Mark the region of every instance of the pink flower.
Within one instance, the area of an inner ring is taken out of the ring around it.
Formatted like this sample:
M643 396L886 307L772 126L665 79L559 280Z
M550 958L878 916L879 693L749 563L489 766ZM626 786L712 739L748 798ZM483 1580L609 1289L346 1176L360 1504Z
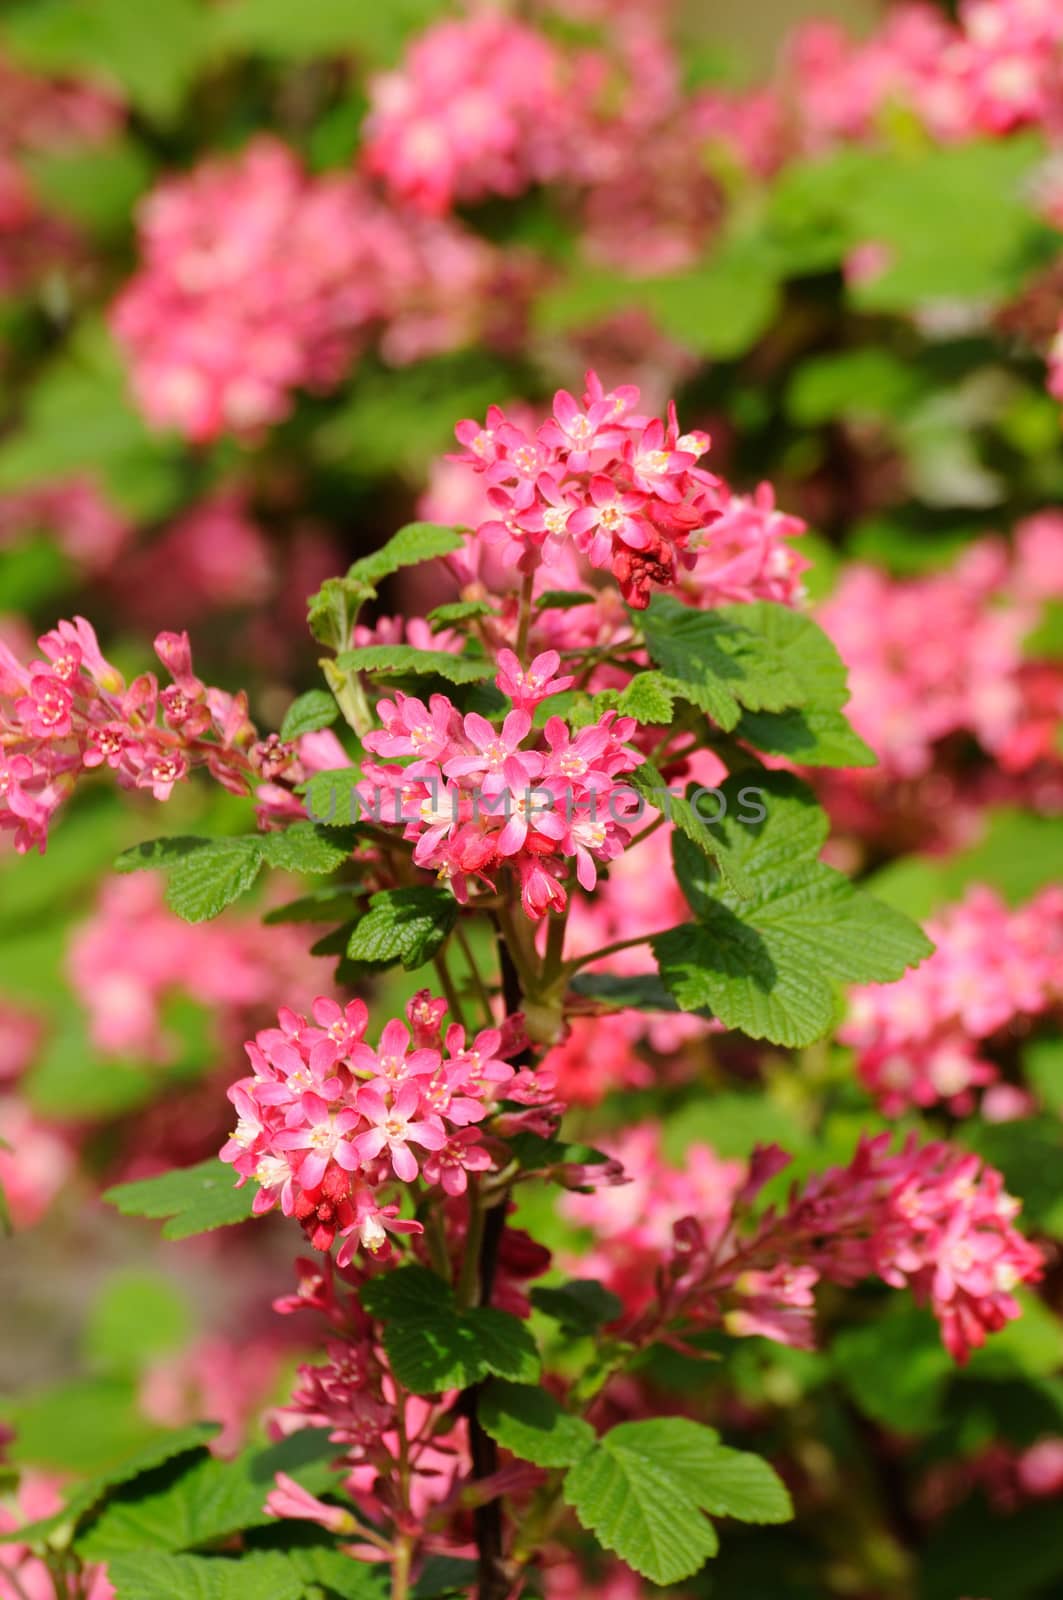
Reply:
M530 711L544 699L570 688L575 680L572 675L557 676L561 656L555 651L542 652L535 657L527 671L522 669L516 655L508 649L499 650L497 660L499 669L496 679L497 687L511 699L518 710Z
M367 1162L387 1150L396 1177L411 1183L418 1175L417 1159L409 1148L410 1141L432 1151L442 1149L446 1142L446 1135L440 1118L431 1116L419 1121L421 1098L416 1084L408 1081L401 1084L390 1103L375 1088L367 1086L359 1091L357 1104L359 1113L372 1127L357 1137L355 1145L358 1158Z

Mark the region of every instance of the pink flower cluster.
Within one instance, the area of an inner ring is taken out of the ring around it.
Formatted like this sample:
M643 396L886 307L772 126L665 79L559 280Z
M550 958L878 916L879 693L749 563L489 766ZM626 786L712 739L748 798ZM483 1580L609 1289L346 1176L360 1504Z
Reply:
M932 957L891 985L859 987L851 993L849 1015L838 1037L855 1048L857 1072L888 1116L943 1102L959 1115L972 1111L975 1089L996 1082L1001 1074L993 1058L994 1040L1007 1040L1063 1001L1063 891L1050 886L1014 912L990 889L977 887L926 926L937 947Z
M1042 1254L1013 1227L1020 1203L1005 1192L1000 1173L941 1142L919 1146L913 1137L895 1154L888 1134L863 1139L851 1162L808 1179L781 1213L769 1208L748 1233L691 1216L676 1224L674 1253L657 1315L667 1324L678 1318L689 1327L722 1323L732 1334L757 1334L801 1347L812 1343L813 1290L821 1279L848 1286L873 1276L896 1288L909 1287L918 1301L929 1303L941 1327L945 1347L960 1364L994 1332L1021 1313L1013 1292L1018 1285L1040 1279ZM736 1201L738 1219L766 1181L788 1165L789 1157L775 1147L754 1153L749 1176Z
M775 83L741 96L705 90L697 113L706 132L722 138L754 171L770 171L788 158L876 135L895 108L915 116L935 139L954 141L1006 134L1020 126L1039 125L1056 137L1061 131L1059 94L1063 78L1063 17L1054 0L964 0L955 23L921 0L890 7L880 28L868 40L854 41L837 22L822 20L805 23L791 36Z
M763 599L793 605L803 597L801 575L809 564L791 542L807 530L803 520L777 509L773 486L762 482L751 495L734 494L721 479L705 473L700 486L708 500L705 532L686 545L675 575L680 597L700 607ZM475 476L468 474L469 454L436 460L417 510L425 519L476 528L478 538L450 562L472 594L504 595L514 579L514 539L499 536L499 521L512 517L505 501L493 492L500 482L505 487L506 453L536 447L542 436L531 408L520 405L492 411L495 422L504 417L508 443L502 446L501 464L487 464L486 452L495 446L475 424L463 423L459 436L474 456ZM540 648L575 649L598 646L630 633L629 622L612 588L590 587L590 568L601 563L583 550L587 540L568 536L574 529L558 515L551 481L542 486L549 503L542 518L552 531L541 545L545 562L534 569L536 592L587 587L587 607L537 607L531 634ZM683 440L690 450L708 447L708 436L696 432ZM519 530L524 554L537 545ZM528 496L518 479L517 493L509 492L510 502ZM549 470L552 463L546 457L530 456ZM576 505L580 504L577 483L571 485ZM666 495L675 489L677 481L674 471ZM596 389L598 381L589 373L587 383ZM657 521L656 507L650 507L650 521Z
M112 325L132 364L134 390L148 420L202 442L224 432L253 433L286 417L294 389L327 390L341 380L370 329L389 324L385 355L400 362L449 347L469 333L496 269L493 250L457 225L395 214L351 174L308 176L286 146L263 135L236 156L211 159L186 176L168 179L147 198L140 215L142 266L121 293L112 311Z
M578 131L573 112L577 105L558 50L542 33L494 9L484 9L465 19L438 23L417 37L400 68L371 80L364 161L368 173L381 177L394 197L441 216L456 202L479 201L493 194L516 195L535 183L555 179L572 161L570 140Z
M163 633L155 639L156 652L172 677L172 685L160 690L154 673L143 674L127 686L120 673L102 656L92 625L81 617L62 622L38 640L43 657L25 665L0 639L0 830L13 831L15 848L23 853L35 845L43 852L50 818L84 772L107 765L122 786L150 789L157 800L165 800L195 764L204 764L218 781L240 795L247 792L251 767L244 749L255 735L247 716L246 697L207 687L193 673L188 635Z
M1063 595L1063 516L1048 510L1024 521L1016 529L1013 554L1002 541L987 538L970 547L949 571L898 581L870 566L852 565L818 616L848 665L852 699L846 713L876 752L886 773L893 778L919 778L938 761L940 744L952 734L970 734L1007 771L1020 772L1045 759L1056 759L1055 741L1063 715L1063 674L1055 664L1030 657L1023 645L1041 618L1044 602ZM936 620L931 634L925 625L928 615Z
M517 1072L508 1060L523 1046L523 1034L513 1018L500 1028L484 1029L470 1041L457 1023L442 1031L447 1003L421 991L407 1006L408 1026L396 1018L386 1024L376 1049L363 1041L368 1019L365 1004L355 999L343 1008L324 996L313 1002L312 1021L285 1008L278 1015L279 1027L260 1031L246 1047L253 1071L228 1091L239 1121L220 1156L235 1167L241 1184L252 1178L259 1186L253 1207L258 1214L277 1206L300 1221L315 1248L328 1250L338 1235L343 1241L336 1261L343 1266L360 1247L376 1254L387 1245L387 1233L419 1233L420 1224L400 1219L398 1204L383 1202L382 1191L395 1180L407 1185L420 1178L446 1195L464 1194L470 1172L488 1171L494 1163L479 1126L491 1114L504 1085L506 1099L535 1103L542 1095L533 1074Z
M681 434L673 405L666 421L637 414L639 391L630 384L608 392L592 370L581 403L565 390L556 393L552 416L533 434L510 421L499 407L490 407L485 425L466 419L455 430L466 461L484 480L490 514L475 528L478 539L500 546L502 554L527 574L570 543L593 567L612 571L627 602L639 608L648 605L651 585L675 585L681 570L693 570L697 557L692 545L718 519L722 506L719 479L696 465L711 443L705 432Z
M632 837L627 820L642 805L634 789L615 780L639 765L643 758L625 744L635 732L635 721L607 711L598 722L575 733L558 716L550 717L532 745L532 709L542 700L572 683L571 677L558 677L559 654L547 651L522 670L513 652L501 651L497 684L515 703L499 730L475 711L463 716L446 696L434 695L428 704L400 693L376 706L384 729L365 735L366 748L384 757L413 757L406 767L365 761L357 791L364 813L403 828L403 837L414 843L413 861L449 882L458 900L467 900L470 878L494 887L492 875L508 865L518 876L523 909L532 920L566 907L566 861L575 859L577 881L588 891L596 884L598 865L618 856Z

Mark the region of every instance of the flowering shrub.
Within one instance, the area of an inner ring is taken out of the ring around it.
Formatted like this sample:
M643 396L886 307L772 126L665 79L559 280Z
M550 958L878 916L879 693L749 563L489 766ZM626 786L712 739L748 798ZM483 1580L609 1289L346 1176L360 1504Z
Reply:
M1052 0L891 5L862 40L812 17L740 88L696 17L656 0L278 6L271 0L158 0L147 21L126 1L13 0L0 19L0 1182L13 1292L1 1355L24 1381L0 1403L0 1596L188 1600L565 1600L770 1595L773 1600L1048 1600L1063 1584L1059 1272L1063 1087L1063 529L1059 456L1062 17Z

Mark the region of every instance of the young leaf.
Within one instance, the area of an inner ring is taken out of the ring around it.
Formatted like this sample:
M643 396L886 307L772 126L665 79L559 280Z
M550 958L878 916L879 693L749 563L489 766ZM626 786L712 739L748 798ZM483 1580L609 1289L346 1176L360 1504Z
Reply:
M337 657L336 665L342 672L361 671L381 673L389 676L424 675L441 676L456 685L491 679L495 676L495 665L485 659L454 654L448 651L419 649L406 645L371 645L345 651Z
M307 692L296 699L288 709L281 725L280 736L284 741L292 741L304 735L327 727L337 720L339 709L333 696L325 690L315 689Z
M414 522L399 529L383 547L354 563L348 571L348 579L375 586L384 578L403 568L447 555L461 549L465 541L463 537L456 529L426 522Z
M779 713L751 712L744 713L735 730L738 737L766 753L784 756L801 766L840 768L873 766L878 762L875 753L855 731L840 710L816 707L804 709L793 708Z
M493 1379L485 1386L477 1407L478 1418L485 1431L501 1445L522 1459L545 1468L571 1467L594 1446L596 1437L590 1425L582 1419L565 1412L553 1396L541 1388Z
M708 1007L728 1026L782 1045L805 1045L827 1031L834 1016L833 983L896 981L906 968L930 954L930 943L911 920L854 888L847 878L817 860L827 829L826 819L805 787L785 773L764 773L757 779L764 821L741 821L740 778L730 778L723 787L729 814L711 829L723 834L754 889L751 898L740 900L688 854L682 882L698 921L659 935L652 941L663 981L686 1011Z
M658 1419L645 1423L625 1423L611 1430L566 1474L563 1487L564 1500L574 1510L581 1524L637 1572L661 1586L692 1576L719 1549L715 1528L700 1511L688 1451L676 1457L676 1442L699 1425L680 1419ZM706 1451L714 1449L714 1435L707 1429Z
M175 1240L241 1222L250 1217L254 1193L254 1186L235 1187L232 1170L215 1157L194 1166L115 1186L105 1191L103 1198L113 1205L124 1215L167 1219L162 1231L164 1239Z
M369 911L356 925L347 948L347 955L353 960L362 960L375 963L401 961L406 970L413 970L429 960L443 944L458 918L458 904L448 890L427 886L418 886L376 893L371 898Z

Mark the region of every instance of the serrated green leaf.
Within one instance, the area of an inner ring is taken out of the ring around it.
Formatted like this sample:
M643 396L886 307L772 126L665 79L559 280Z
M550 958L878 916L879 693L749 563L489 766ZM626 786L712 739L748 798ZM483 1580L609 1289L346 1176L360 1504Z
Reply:
M232 1460L220 1460L204 1452L181 1458L170 1466L121 1486L76 1538L75 1547L86 1560L110 1560L119 1555L192 1550L226 1539L243 1530L269 1525L273 1518L262 1508L278 1472L285 1472L312 1493L320 1493L335 1483L332 1465L337 1450L324 1429L302 1430L265 1449L251 1447Z
M257 838L234 838L204 841L199 849L183 855L170 866L166 894L167 904L183 921L198 923L213 919L252 887L261 869L263 856L261 844Z
M684 858L684 889L699 920L655 937L653 946L663 981L685 1010L708 1007L728 1026L782 1045L805 1045L829 1030L834 1014L834 983L894 981L933 949L923 934L907 917L858 890L842 875L816 859L827 831L826 819L803 784L781 772L757 776L764 821L743 822L738 790L749 787L738 777L723 784L729 814L712 828L725 834L731 850L752 883L753 895L741 901L690 854Z
M458 918L458 904L448 890L427 885L379 892L371 897L369 911L359 920L350 938L346 953L351 959L376 963L400 961L407 970L413 970L430 959L443 944Z
M622 715L631 716L642 725L665 725L671 723L674 699L663 676L659 672L649 671L635 676L620 694L617 703L617 708Z
M793 1508L789 1494L778 1475L764 1459L752 1453L732 1449L720 1445L703 1466L691 1464L692 1482L696 1483L698 1505L713 1515L729 1516L742 1522L764 1524L782 1523L793 1519ZM681 1451L672 1450L672 1458L679 1467L683 1459Z
M477 1416L485 1431L501 1445L523 1460L545 1468L558 1468L572 1466L595 1445L596 1435L590 1425L582 1419L565 1412L553 1395L540 1388L493 1379L486 1385L478 1401Z
M124 1215L169 1219L162 1230L164 1239L178 1239L241 1222L250 1217L254 1193L253 1185L235 1188L233 1170L215 1157L193 1166L115 1186L105 1191L103 1197Z
M292 872L311 875L323 875L333 871L347 860L349 852L323 829L312 822L297 821L282 831L263 834L254 840L266 862L273 867Z
M477 1350L477 1356L482 1376L488 1373L522 1384L532 1384L539 1378L540 1364L537 1346L526 1324L512 1314L493 1307L476 1307L464 1314L463 1321L471 1327Z
M438 650L425 650L406 645L372 645L344 651L337 658L337 667L344 672L362 671L384 674L388 676L426 675L439 676L457 685L493 679L496 670L493 664L484 659Z
M689 786L687 794L674 792L666 786L662 775L652 763L646 761L629 776L627 781L653 805L668 817L676 830L684 836L705 856L713 861L733 890L744 898L752 894L752 885L742 865L723 834L709 825L699 809L707 797L711 801L714 816L720 815L721 791Z
M356 789L361 779L360 768L350 767L324 770L313 775L305 787L304 800L308 816L319 826L342 827L354 825L360 819L361 811Z
M875 753L855 731L841 711L816 707L805 710L795 708L779 713L744 713L735 730L738 737L765 753L784 756L801 766L841 768L875 766L877 759Z
M622 1425L609 1431L564 1477L563 1496L584 1527L639 1574L662 1586L692 1576L719 1549L716 1531L700 1510L694 1484L701 1479L691 1471L691 1444L686 1431L699 1425L672 1418ZM715 1436L706 1429L705 1452L715 1450Z
M638 614L650 656L663 675L664 688L700 708L726 731L735 728L743 707L750 710L778 711L804 704L809 698L768 630L750 625L758 610L756 606L724 607L703 611L683 605L670 596L657 594L646 611Z
M0 1534L0 1544L13 1542L26 1543L35 1548L46 1546L59 1549L69 1545L79 1525L110 1490L158 1468L182 1455L197 1452L221 1431L219 1424L203 1422L163 1433L147 1444L120 1459L115 1466L77 1485L65 1505L57 1513Z
M527 1327L516 1317L491 1307L458 1311L451 1288L433 1273L417 1266L407 1266L375 1279L361 1289L364 1308L384 1325L384 1345L397 1379L414 1393L430 1394L453 1388L464 1388L492 1374L519 1382L535 1382L539 1372L538 1352Z
M348 579L374 586L384 578L403 568L450 554L462 548L465 541L463 535L453 528L426 522L414 522L399 529L383 547L353 564L348 572Z
M299 1600L304 1592L303 1579L285 1555L273 1552L246 1552L234 1559L165 1554L158 1551L112 1556L107 1571L117 1600Z
M390 1590L390 1579L379 1563L367 1564L359 1561L340 1549L326 1545L296 1545L285 1552L292 1565L307 1585L305 1600L339 1600L385 1600Z
M284 741L292 741L306 734L317 731L332 725L339 715L339 709L333 696L327 690L313 689L298 697L288 709L281 725L280 736Z

